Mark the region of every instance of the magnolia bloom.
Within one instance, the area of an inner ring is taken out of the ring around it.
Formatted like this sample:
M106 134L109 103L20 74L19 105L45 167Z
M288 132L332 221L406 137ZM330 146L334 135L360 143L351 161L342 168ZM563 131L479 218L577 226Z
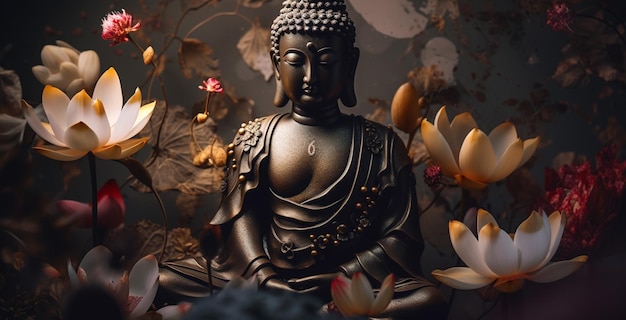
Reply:
M85 89L90 91L93 87L100 73L100 62L98 54L94 50L89 50L81 52L74 48L69 44L62 41L57 41L55 45L45 45L41 52L42 65L37 65L32 68L32 72L39 82L45 85L51 85L60 89L70 96L72 96L81 90Z
M486 187L488 183L495 182L505 178L527 161L535 151L539 141L538 137L522 141L517 135L516 127L511 122L505 122L497 126L487 135L479 129L475 121L470 114L466 112L458 115L450 122L444 105L438 112L435 118L434 125L426 120L422 121L421 128L424 144L433 161L442 168L443 174L454 178L461 187L469 189L480 189Z
M587 256L582 255L567 261L549 262L557 251L565 225L565 217L558 211L553 212L549 217L544 213L533 211L529 217L519 225L513 236L500 229L492 214L479 208L477 218L478 240L467 226L459 221L453 220L449 222L450 237L454 250L468 267L455 267L444 270L433 270L432 275L441 282L451 287L466 290L479 288L487 285L495 281L494 288L503 292L512 292L520 289L526 279L535 282L544 283L558 280L576 271L587 260Z
M129 100L122 107L123 99L121 85L118 75L114 68L109 68L99 79L95 86L93 98L88 95L85 90L80 91L71 99L60 90L48 84L44 89L42 99L43 108L49 121L44 123L36 116L33 108L24 101L22 101L25 118L33 130L42 138L52 144L40 146L34 148L46 157L62 161L70 161L78 159L91 152L96 156L103 159L120 159L128 157L138 151L147 142L147 138L130 139L142 130L151 117L156 102L152 102L142 106L141 90L137 88Z
M99 226L111 229L115 228L123 223L125 215L125 203L115 179L109 179L97 193L98 223ZM84 203L72 200L58 200L57 207L61 213L76 222L79 227L86 228L92 227L92 203Z
M355 272L351 280L343 275L341 275L334 279L331 284L331 293L334 304L338 308L342 315L347 317L360 316L364 316L375 317L380 315L386 308L393 297L395 280L394 275L390 274L384 279L379 292L375 297L372 287L365 275L359 272Z
M129 41L128 34L139 30L141 26L140 22L133 23L133 17L122 9L122 12L116 12L116 11L109 13L106 17L102 19L102 39L107 40L111 40L111 46L116 45L120 43Z
M221 93L223 92L223 88L221 85L220 81L214 78L208 78L207 80L203 80L202 82L203 84L198 86L199 89L210 93L212 92Z
M148 255L138 261L132 268L130 272L114 270L110 268L113 256L110 250L103 246L96 246L89 251L83 258L77 270L75 270L68 261L68 275L73 286L78 286L82 284L92 284L101 285L109 289L113 295L120 303L123 311L132 318L146 313L155 298L158 287L159 271L157 260L153 255Z

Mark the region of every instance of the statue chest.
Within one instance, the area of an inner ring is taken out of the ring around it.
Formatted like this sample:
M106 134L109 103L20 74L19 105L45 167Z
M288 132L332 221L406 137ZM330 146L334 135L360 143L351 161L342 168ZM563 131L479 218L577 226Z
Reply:
M351 126L343 125L331 128L297 125L278 126L272 136L267 171L268 182L273 191L283 197L298 202L317 196L340 178L348 163L351 152L353 135Z

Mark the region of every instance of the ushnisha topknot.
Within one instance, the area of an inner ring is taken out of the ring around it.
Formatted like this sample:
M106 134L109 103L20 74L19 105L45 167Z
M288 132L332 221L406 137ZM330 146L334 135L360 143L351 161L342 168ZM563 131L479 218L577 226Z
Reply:
M280 36L286 33L302 33L302 34L319 32L326 33L336 33L345 39L349 45L353 46L355 41L355 27L348 15L344 1L295 0L284 0L279 14L272 23L270 37L272 45L272 55L279 55L279 40Z

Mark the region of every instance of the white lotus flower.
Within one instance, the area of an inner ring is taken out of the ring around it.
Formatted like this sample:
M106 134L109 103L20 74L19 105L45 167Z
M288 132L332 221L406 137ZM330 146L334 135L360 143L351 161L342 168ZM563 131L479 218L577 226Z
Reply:
M355 272L351 280L345 276L341 275L334 279L331 284L331 294L335 305L339 310L343 316L349 317L358 316L364 316L375 317L381 314L386 308L392 299L394 292L395 278L393 274L389 274L383 281L378 295L375 297L372 287L366 276L359 272Z
M488 183L495 182L505 178L527 161L535 151L539 141L538 137L522 141L517 135L516 127L511 122L505 122L496 127L487 135L479 129L475 121L470 114L466 112L458 115L450 123L446 112L445 105L438 112L434 121L434 125L427 121L422 121L421 130L424 144L434 162L442 168L443 174L454 178L460 186L469 189L480 189L486 187Z
M128 157L138 151L147 142L147 138L130 139L142 130L149 120L155 107L155 101L142 106L141 92L138 87L124 106L120 80L114 68L109 68L99 79L95 86L92 98L83 89L71 99L59 89L49 85L44 88L42 99L43 108L50 123L43 122L36 116L33 108L22 100L25 117L32 129L42 138L52 144L33 148L45 156L56 160L65 161L75 160L91 152L97 157L105 159L120 159Z
M148 255L136 262L129 273L125 271L114 270L110 268L113 256L110 250L103 246L96 246L89 251L83 258L76 272L68 261L68 274L73 286L78 286L82 284L92 284L101 285L109 289L113 296L117 298L126 314L131 318L145 314L150 307L155 297L158 288L159 270L157 260L154 255Z
M41 57L43 65L37 65L32 68L32 72L39 82L45 85L51 85L60 89L65 92L68 96L72 96L83 89L91 91L100 73L100 62L98 54L93 50L89 50L81 52L65 42L61 41L56 41L57 45L46 45L42 48Z
M549 217L544 213L533 211L529 217L519 225L514 235L510 235L499 228L497 223L491 214L479 208L477 220L478 240L467 226L459 221L453 220L449 222L449 229L451 241L455 251L468 267L454 267L444 270L433 270L432 275L441 282L451 287L466 290L479 288L487 285L495 281L494 287L503 292L512 292L520 289L526 279L535 282L544 283L558 280L574 272L586 262L588 256L582 255L566 261L549 262L557 251L565 225L565 217L558 211L553 212Z

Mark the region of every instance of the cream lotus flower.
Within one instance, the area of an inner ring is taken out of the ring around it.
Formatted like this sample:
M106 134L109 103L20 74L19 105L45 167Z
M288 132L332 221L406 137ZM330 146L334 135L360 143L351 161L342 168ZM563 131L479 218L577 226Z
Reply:
M454 267L444 270L433 270L432 275L441 282L451 287L466 290L479 288L494 282L494 287L503 292L512 292L520 289L526 279L532 281L542 283L556 281L574 272L586 262L588 256L582 255L566 261L549 262L557 251L565 225L565 218L560 212L555 211L548 217L544 212L540 213L533 211L529 217L519 225L514 235L510 235L499 228L497 223L491 214L485 210L479 209L477 219L478 240L467 226L459 221L453 220L449 222L450 237L454 250L468 267Z
M136 262L129 273L126 271L121 272L110 268L113 256L110 250L103 246L96 246L89 251L83 258L77 270L76 271L68 261L68 275L73 286L78 286L82 284L92 284L101 285L109 289L113 296L117 298L125 312L131 318L144 314L150 307L155 297L158 288L159 270L157 260L154 255L148 255Z
M480 189L486 187L488 183L495 182L505 178L527 161L535 151L539 141L538 137L522 141L517 135L516 127L511 122L505 122L497 126L487 135L479 129L473 117L467 112L458 115L450 122L447 115L445 105L438 112L434 121L434 125L427 121L422 121L421 130L424 144L434 162L442 168L443 174L454 178L461 187L469 189Z
M100 73L100 62L98 54L93 50L88 50L81 52L65 42L57 40L56 45L46 45L42 48L41 57L43 65L33 66L32 71L37 80L43 84L55 86L65 92L68 96L72 96L83 89L90 91L96 82Z
M36 116L33 108L22 100L25 117L31 127L39 136L53 145L46 145L33 148L45 156L56 160L65 161L77 160L91 151L97 157L105 159L120 159L128 157L138 151L147 142L147 138L130 139L142 130L151 117L156 102L152 102L142 106L141 92L138 87L123 107L123 99L120 81L117 73L114 68L109 68L99 79L95 86L93 98L83 90L73 96L71 100L59 89L49 85L44 88L42 99L43 108L50 123L43 122Z
M331 294L334 303L343 316L349 317L358 316L364 316L375 317L381 314L386 308L393 297L394 291L395 278L393 274L389 274L383 281L378 295L374 298L374 293L371 285L365 275L359 272L355 272L351 280L343 275L338 276L331 284Z

